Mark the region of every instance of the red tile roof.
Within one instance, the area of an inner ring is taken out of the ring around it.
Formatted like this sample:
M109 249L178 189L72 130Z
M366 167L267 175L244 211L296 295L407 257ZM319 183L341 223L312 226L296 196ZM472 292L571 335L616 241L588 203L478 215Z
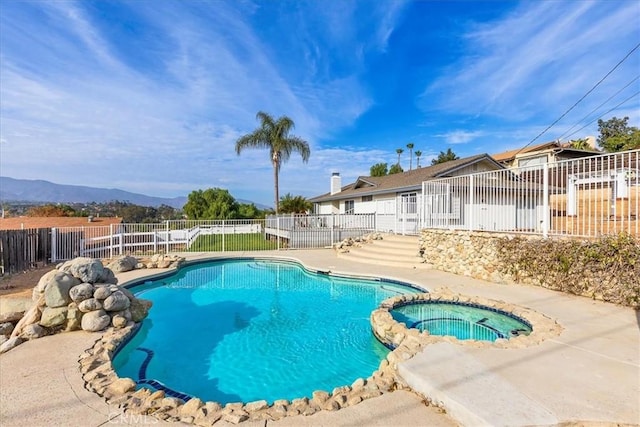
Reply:
M71 227L91 227L108 226L112 224L118 224L122 223L122 218L112 217L94 217L90 223L88 217L28 217L18 217L0 218L0 230L32 229L36 228Z

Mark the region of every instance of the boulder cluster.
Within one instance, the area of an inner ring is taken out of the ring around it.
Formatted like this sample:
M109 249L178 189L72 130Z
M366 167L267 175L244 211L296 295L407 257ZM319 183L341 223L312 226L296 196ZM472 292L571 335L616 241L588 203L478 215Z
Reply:
M177 255L171 255L155 254L150 257L137 258L132 256L123 256L114 260L107 264L107 268L111 269L113 272L118 273L130 271L135 269L154 268L178 268L185 262L185 258Z
M337 243L333 246L336 251L340 253L348 253L351 247L360 247L364 244L370 243L376 240L383 240L383 234L376 232L357 237L350 237L343 240Z
M92 332L104 330L108 327L122 328L134 322L139 322L147 316L151 302L137 298L127 289L117 284L118 280L111 268L103 266L101 260L81 257L58 265L55 269L42 276L32 293L33 305L23 314L19 313L0 325L0 334L11 336L0 347L0 353L6 352L25 341L64 331L83 330ZM135 259L134 269L138 262L134 257L125 257L115 261L118 265L131 265Z

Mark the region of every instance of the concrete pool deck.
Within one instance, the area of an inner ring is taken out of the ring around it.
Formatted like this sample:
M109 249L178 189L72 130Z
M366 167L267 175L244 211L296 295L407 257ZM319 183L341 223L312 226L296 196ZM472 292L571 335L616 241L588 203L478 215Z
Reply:
M244 256L271 257L300 260L307 268L348 274L396 279L422 286L429 290L445 287L453 292L504 301L533 309L558 321L564 329L560 336L549 339L536 346L520 349L474 348L447 342L432 345L399 366L400 375L416 390L440 402L448 412L446 416L424 405L419 397L409 392L394 392L336 412L322 412L309 417L299 416L265 424L286 426L325 425L337 426L376 425L414 426L433 425L552 425L564 423L605 424L640 424L640 318L635 310L535 287L500 285L438 271L360 264L336 256L333 250L297 250L293 251L223 254L199 253L182 254L190 260ZM100 336L81 331L44 338L26 343L0 357L0 424L4 426L143 424L161 423L153 418L144 419L120 415L118 408L111 408L98 396L84 389L77 362L79 354ZM163 270L138 270L118 275L121 284ZM265 421L254 424L264 427Z

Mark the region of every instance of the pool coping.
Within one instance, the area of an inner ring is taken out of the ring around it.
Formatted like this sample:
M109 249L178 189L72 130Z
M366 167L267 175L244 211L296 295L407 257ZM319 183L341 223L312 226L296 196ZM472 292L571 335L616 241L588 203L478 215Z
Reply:
M286 417L301 415L311 415L319 411L336 411L398 389L407 389L413 391L398 374L398 363L410 359L429 344L445 341L476 347L519 348L538 344L543 340L560 334L563 328L555 321L533 310L499 301L450 293L446 288L429 293L424 287L411 282L370 275L358 275L311 268L299 259L280 256L229 256L196 259L184 262L179 267L140 276L123 282L120 286L129 287L175 274L181 268L207 262L244 259L275 260L290 262L301 266L308 272L352 278L362 278L406 285L423 292L416 294L407 294L386 299L370 316L372 330L378 339L388 339L395 347L367 379L359 378L351 384L334 388L331 392L320 390L314 392L311 399L307 397L290 400L279 400L270 405L264 400L245 403L240 402L223 405L216 402L204 402L195 396L187 400L169 396L164 390L136 389L137 383L130 378L119 378L113 368L112 361L120 346L124 345L135 333L139 325L130 325L122 329L109 329L79 359L83 381L87 389L106 399L109 404L116 404L128 412L153 416L163 420L211 425L219 421L234 423L259 420L276 420ZM389 312L394 306L416 300L468 302L510 312L530 323L534 329L531 334L490 342L470 340L460 341L453 337L439 337L420 332L394 320ZM426 396L427 404L439 405Z

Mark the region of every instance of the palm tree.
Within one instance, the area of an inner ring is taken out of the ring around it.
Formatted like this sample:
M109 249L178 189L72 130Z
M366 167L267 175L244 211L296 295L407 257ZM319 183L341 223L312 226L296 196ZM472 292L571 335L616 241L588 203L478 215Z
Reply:
M312 203L302 196L292 196L289 192L281 198L280 202L280 206L282 213L292 213L297 214L306 213L311 210L313 206Z
M413 143L409 143L408 142L407 147L410 151L410 170L412 170L412 162L413 152L414 144Z
M422 151L416 149L415 154L417 158L417 168L420 168L420 158L422 155Z
M398 154L398 160L397 164L400 165L400 158L401 154L405 151L401 148L397 148L399 149L396 149L396 153Z
M308 143L304 140L296 136L288 134L294 128L294 124L293 120L286 116L282 116L275 120L272 116L267 113L261 111L257 113L256 117L260 122L260 126L251 133L240 137L236 142L235 149L237 154L240 155L241 151L246 148L267 148L270 152L270 158L274 169L275 213L278 214L279 198L279 172L282 164L288 161L293 152L297 152L301 155L303 162L307 162L310 156L310 149Z
M571 140L568 145L572 148L582 150L589 150L592 148L589 144L588 140L586 138L582 139Z

